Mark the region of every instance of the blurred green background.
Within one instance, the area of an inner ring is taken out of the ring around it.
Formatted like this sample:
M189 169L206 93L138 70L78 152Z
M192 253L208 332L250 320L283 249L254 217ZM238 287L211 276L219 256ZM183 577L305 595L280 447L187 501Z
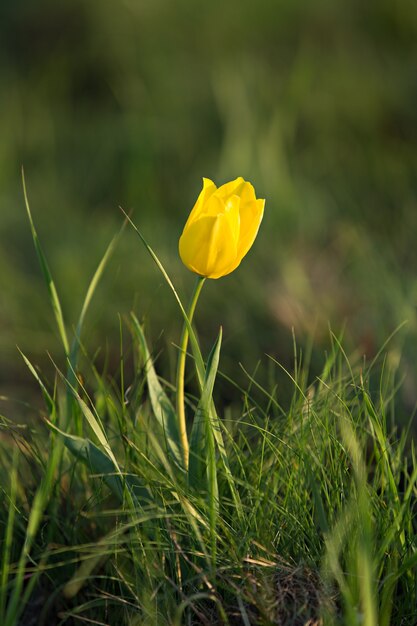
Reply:
M104 2L100 0L0 0L0 392L17 395L30 379L16 350L16 344L40 367L52 370L45 351L58 354L58 339L25 216L20 169L24 165L32 212L60 294L68 327L75 324L88 282L106 246L123 221L118 205L133 211L133 219L169 269L179 291L187 299L194 280L177 258L177 240L205 176L220 184L241 175L254 183L258 196L266 198L265 218L254 248L233 275L206 285L196 320L207 350L221 323L224 327L223 369L236 378L238 360L251 372L266 352L289 366L292 359L292 326L301 347L314 336L314 354L327 349L329 327L344 334L347 348L371 358L401 321L409 322L389 347L389 359L402 370L404 406L411 408L416 398L417 298L417 79L417 12L415 1L257 0L194 2L190 0L168 0ZM146 321L157 350L166 350L160 360L171 368L174 353L165 346L178 338L181 321L171 294L134 233L127 229L101 284L88 318L86 344L93 354L99 345L117 369L119 320L133 308Z

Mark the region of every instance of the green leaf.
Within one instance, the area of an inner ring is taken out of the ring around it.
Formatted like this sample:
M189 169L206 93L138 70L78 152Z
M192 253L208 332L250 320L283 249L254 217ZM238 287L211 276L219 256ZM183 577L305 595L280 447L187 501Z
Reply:
M45 420L49 427L61 436L65 445L72 454L89 468L91 472L101 476L114 495L123 503L125 499L125 488L127 487L133 500L139 505L152 500L151 496L147 488L142 485L137 477L133 475L123 475L118 466L116 466L111 458L90 440L87 438L83 438L68 434L59 429L53 424L49 420Z
M155 370L142 327L132 312L131 317L133 324L133 328L140 352L141 357L145 364L146 378L152 408L154 415L161 427L167 443L169 450L179 467L183 468L183 462L176 413L173 406L161 385Z
M202 484L205 473L207 481L207 488L210 524L212 566L215 568L217 539L216 531L219 505L215 439L215 431L218 426L217 421L212 420L213 390L218 368L222 337L222 328L220 328L219 334L208 359L205 378L202 393L195 417L191 434L190 449L189 478L190 484L198 490Z
M207 462L208 440L210 435L214 445L215 436L213 431L217 426L212 419L212 402L213 390L219 362L222 334L221 328L219 334L210 354L208 359L204 383L202 392L193 423L190 440L190 452L189 481L191 485L198 489L201 485L201 481L204 475Z

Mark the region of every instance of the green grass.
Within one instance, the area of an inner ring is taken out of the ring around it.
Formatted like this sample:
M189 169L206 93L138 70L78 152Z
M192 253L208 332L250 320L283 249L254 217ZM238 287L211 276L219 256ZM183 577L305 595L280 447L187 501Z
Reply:
M0 26L0 489L0 625L111 624L305 624L322 612L325 624L416 625L416 484L415 430L417 323L417 251L415 74L417 14L412 0L367 2L236 0L195 5L189 0L148 3L63 0L58 3L2 0ZM249 179L267 203L261 236L237 273L206 285L196 317L197 334L187 361L186 392L191 478L184 473L176 438L176 364L184 318L176 297L188 302L192 279L178 261L177 239L205 175L220 184L240 174ZM120 203L152 243L174 281L176 298L129 226L112 240L121 225ZM42 269L37 268L29 229L22 215L22 163L36 214L35 242Z
M190 0L159 0L148 6L130 0L108 5L99 0L43 0L2 0L0 26L0 326L0 394L26 394L30 379L15 352L16 344L25 348L48 378L54 374L44 348L59 355L59 340L33 259L33 249L22 213L21 165L25 167L32 205L36 207L38 232L54 271L68 328L77 322L79 308L96 262L120 224L119 204L129 212L176 277L175 285L183 294L189 290L189 280L178 261L177 240L205 175L219 184L240 175L253 182L260 197L267 198L263 232L240 271L205 289L199 315L201 339L207 354L221 322L224 329L223 371L245 385L235 366L240 360L249 371L264 352L271 353L289 368L291 360L291 327L295 327L299 344L304 347L315 329L314 363L326 349L328 321L337 330L346 322L345 345L348 351L360 350L371 356L403 320L409 320L410 333L402 351L403 371L412 371L417 344L417 250L414 241L417 230L416 143L417 113L415 83L417 24L414 0L351 2L292 0L228 0L227 7L219 0L197 6ZM149 261L137 259L134 231L124 236L89 315L84 340L91 354L109 338L109 360L116 371L118 336L117 314L148 316L148 337L158 353L163 344L157 338L178 342L181 320ZM256 337L246 342L247 328L257 327ZM170 370L162 357L159 370L167 378ZM408 384L401 392L408 411ZM244 292L246 306L234 306ZM415 396L415 382L411 379L411 397Z
M259 367L268 371L268 386L259 380L259 372L247 375L245 387L221 375L220 334L209 357L200 354L200 346L192 328L188 370L197 370L187 381L187 406L190 441L190 472L184 471L175 428L175 384L158 376L159 355L146 339L146 330L133 314L119 323L119 366L113 369L94 352L89 355L83 343L84 324L95 290L116 243L112 241L90 284L74 332L65 323L57 288L38 240L27 203L32 232L64 354L52 356L56 379L46 382L27 356L22 357L39 386L44 405L22 424L13 418L13 405L7 404L1 421L0 594L0 622L3 626L71 624L222 624L301 625L312 623L376 626L415 625L417 600L416 501L417 462L414 445L407 428L398 428L396 396L401 383L387 344L372 364L346 355L341 338L329 332L326 355L311 368L311 350L302 352L294 341L294 363L286 369L273 357ZM216 381L233 389L239 401L215 411ZM173 284L169 282L160 299L181 300ZM178 317L188 319L182 306L178 307ZM137 247L138 259L147 250Z

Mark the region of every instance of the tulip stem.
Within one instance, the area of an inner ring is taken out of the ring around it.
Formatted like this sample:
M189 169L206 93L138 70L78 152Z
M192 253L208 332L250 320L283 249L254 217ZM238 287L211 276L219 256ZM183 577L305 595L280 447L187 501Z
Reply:
M176 402L178 421L179 435L181 443L183 455L184 467L187 472L189 461L189 446L186 425L185 405L184 384L186 356L189 336L188 325L184 323L179 349L177 368L176 389L177 389ZM199 275L197 279L194 290L187 313L188 320L191 326L197 302L206 278Z

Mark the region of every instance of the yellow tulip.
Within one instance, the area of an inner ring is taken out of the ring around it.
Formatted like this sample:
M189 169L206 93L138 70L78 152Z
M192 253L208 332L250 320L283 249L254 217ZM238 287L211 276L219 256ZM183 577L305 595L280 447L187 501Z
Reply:
M195 273L208 278L217 279L232 272L240 263L251 247L256 237L263 216L265 200L256 198L254 187L240 176L235 180L218 187L209 179L203 178L203 188L189 216L179 241L179 254L184 264Z

